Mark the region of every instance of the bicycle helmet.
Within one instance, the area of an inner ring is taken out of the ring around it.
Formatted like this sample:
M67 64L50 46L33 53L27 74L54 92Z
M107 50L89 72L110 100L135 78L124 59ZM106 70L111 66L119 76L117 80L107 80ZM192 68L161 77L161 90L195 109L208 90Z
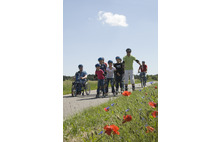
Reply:
M103 60L105 59L103 57L99 57L98 60L98 61Z
M79 64L78 67L79 68L83 67L83 65L81 64Z
M110 59L108 62L109 65L109 63L113 63L112 59L111 61Z
M126 52L131 52L132 51L129 47L128 49L127 47Z
M115 58L116 60L119 59L121 60L122 59L118 56Z
M145 61L142 61L142 63L145 63Z
M95 67L100 67L100 64L96 64Z

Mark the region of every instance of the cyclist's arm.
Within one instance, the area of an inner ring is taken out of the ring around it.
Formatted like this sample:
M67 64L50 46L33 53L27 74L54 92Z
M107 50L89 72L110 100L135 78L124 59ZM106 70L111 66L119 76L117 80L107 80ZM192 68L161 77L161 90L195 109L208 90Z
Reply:
M82 79L86 79L87 77L87 76L86 74L83 78L82 76Z
M141 66L140 61L136 59L135 61Z

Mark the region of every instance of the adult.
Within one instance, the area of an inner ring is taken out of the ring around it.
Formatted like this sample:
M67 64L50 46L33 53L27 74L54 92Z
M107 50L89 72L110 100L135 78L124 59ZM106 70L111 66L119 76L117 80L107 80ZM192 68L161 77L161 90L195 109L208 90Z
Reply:
M131 55L131 51L132 52L130 48L127 48L126 51L127 55L123 58L123 60L125 71L125 89L127 92L128 88L128 81L130 76L130 80L132 85L132 89L134 92L135 88L135 84L133 72L133 62L135 61L141 66L140 62L135 57Z
M78 66L79 70L80 71L76 72L75 77L76 89L77 95L80 95L81 93L81 89L84 84L85 86L87 75L88 74L84 71L83 70L83 65L81 64Z

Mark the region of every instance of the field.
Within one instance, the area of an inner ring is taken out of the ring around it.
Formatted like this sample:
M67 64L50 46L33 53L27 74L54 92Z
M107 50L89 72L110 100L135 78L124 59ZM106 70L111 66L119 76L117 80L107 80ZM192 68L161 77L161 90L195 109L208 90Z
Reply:
M66 80L64 81L63 82L63 95L70 94L71 94L72 81L70 80ZM92 90L96 90L97 88L97 81L89 81L91 89ZM140 80L136 79L135 78L135 83L140 83Z
M93 142L97 141L104 142L126 142L139 141L158 142L158 119L157 115L158 97L158 84L154 84L141 90L135 91L129 96L121 96L117 98L112 100L110 99L108 102L98 106L90 108L82 112L77 114L63 122L63 138L65 142L74 141L79 142L83 141L88 142ZM104 126L113 124L120 128L118 129L120 130L114 129L115 133L120 133L114 135L113 132L108 128L105 134ZM127 121L123 123L125 115L131 115L132 119L126 119ZM157 103L151 106L148 102L153 102ZM109 112L103 109L109 106ZM106 133L111 132L110 136Z

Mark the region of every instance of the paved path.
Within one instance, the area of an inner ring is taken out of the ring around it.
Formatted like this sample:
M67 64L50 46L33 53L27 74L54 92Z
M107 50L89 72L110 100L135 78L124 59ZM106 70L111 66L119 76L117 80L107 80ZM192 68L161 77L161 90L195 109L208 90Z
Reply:
M83 110L92 106L96 106L103 103L107 102L109 99L113 99L118 97L121 95L119 95L116 97L114 97L112 93L109 93L107 97L105 98L95 98L96 94L96 90L92 90L89 96L82 96L72 97L71 94L65 95L63 97L63 118L64 120L69 117L76 113L77 113ZM141 89L141 84L136 84L136 89ZM128 86L130 92L131 90L132 92L131 85ZM147 86L151 85L150 84L148 81ZM109 89L110 91L108 92L111 92L111 90Z

